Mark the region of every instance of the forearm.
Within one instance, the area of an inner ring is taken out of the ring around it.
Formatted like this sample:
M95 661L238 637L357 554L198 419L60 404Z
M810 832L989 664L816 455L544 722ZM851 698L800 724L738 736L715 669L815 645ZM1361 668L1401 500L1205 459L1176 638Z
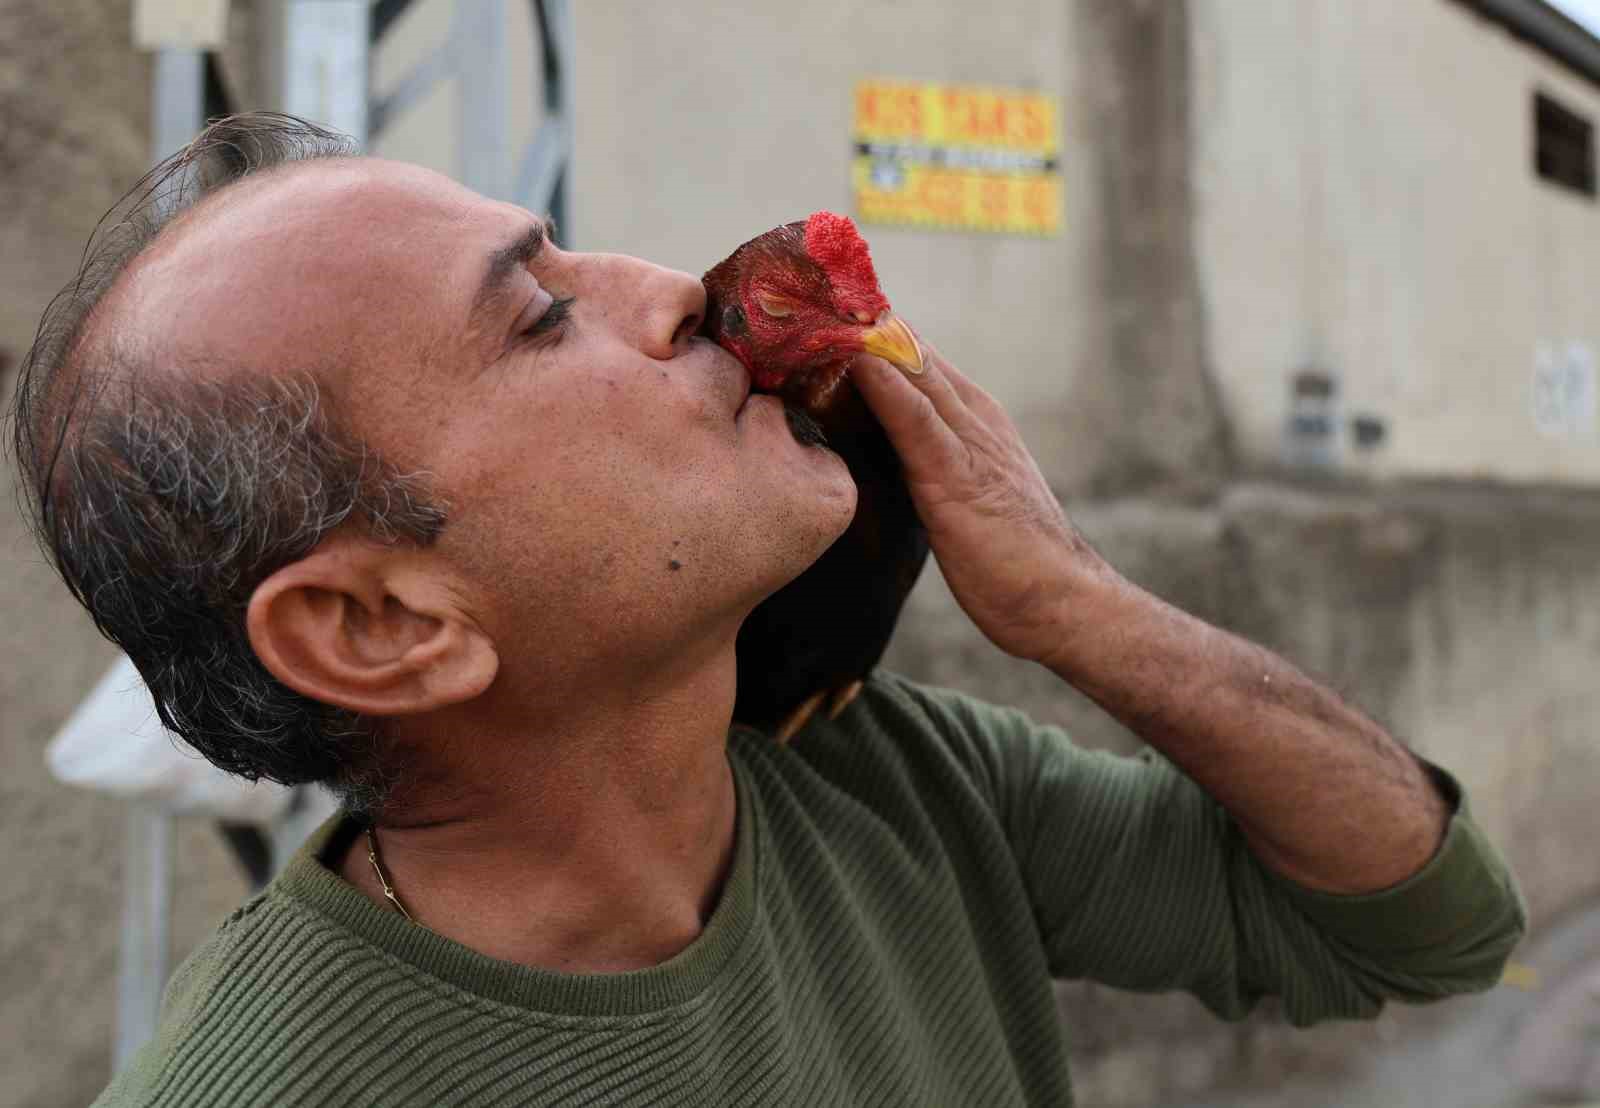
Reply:
M1045 663L1178 765L1229 812L1262 863L1304 886L1333 893L1363 893L1394 886L1425 866L1440 844L1450 816L1446 801L1419 762L1378 725L1271 652L1188 615L1097 565L1063 603L1058 644Z

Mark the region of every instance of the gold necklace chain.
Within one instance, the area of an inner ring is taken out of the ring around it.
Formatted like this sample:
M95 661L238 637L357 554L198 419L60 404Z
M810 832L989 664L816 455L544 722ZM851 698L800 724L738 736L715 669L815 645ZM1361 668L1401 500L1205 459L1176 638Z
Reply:
M399 899L379 861L378 850L373 827L369 825L366 829L366 835L369 847L368 859L381 885L384 896L401 914L408 922L418 923Z

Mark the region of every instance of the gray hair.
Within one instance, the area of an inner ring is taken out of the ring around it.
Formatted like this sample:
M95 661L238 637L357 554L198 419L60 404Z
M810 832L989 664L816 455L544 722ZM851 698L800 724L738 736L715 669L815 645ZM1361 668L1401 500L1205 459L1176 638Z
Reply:
M398 469L342 426L309 371L215 373L216 366L174 365L95 325L96 309L122 273L173 221L242 179L297 162L356 154L350 139L290 116L254 113L220 120L145 177L100 221L85 250L78 274L46 308L32 347L21 363L13 405L14 443L25 501L40 544L101 632L125 651L149 687L162 722L220 768L247 778L329 785L353 811L377 811L394 781L378 725L351 712L316 702L284 686L262 665L249 643L243 619L253 590L271 573L307 555L332 531L350 521L380 542L429 545L445 526L445 510L430 499L424 477Z

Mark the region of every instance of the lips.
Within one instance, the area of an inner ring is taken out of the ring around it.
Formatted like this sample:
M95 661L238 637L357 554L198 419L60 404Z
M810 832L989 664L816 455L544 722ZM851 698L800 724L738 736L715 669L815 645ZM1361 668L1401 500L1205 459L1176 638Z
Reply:
M710 340L696 335L692 357L702 345L707 348L704 357L709 359L708 372L726 392L731 414L736 423L740 422L752 399L761 398L781 408L791 435L801 446L826 447L828 443L822 428L810 414L791 400L780 398L772 393L754 391L751 375L739 359ZM845 375L841 368L827 388L829 392L836 388Z
M692 341L692 355L705 359L707 375L714 380L715 386L723 397L730 415L735 417L742 412L752 391L750 374L739 360L717 344L701 336L696 336Z

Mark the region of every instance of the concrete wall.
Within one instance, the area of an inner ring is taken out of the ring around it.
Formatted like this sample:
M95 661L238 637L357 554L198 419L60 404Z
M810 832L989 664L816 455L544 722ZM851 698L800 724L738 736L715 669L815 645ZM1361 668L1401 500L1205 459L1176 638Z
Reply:
M1383 445L1361 450L1343 424L1338 465L1373 476L1444 476L1585 484L1600 480L1600 435L1541 435L1532 416L1532 381L1542 345L1561 353L1577 341L1600 353L1600 205L1540 180L1533 171L1533 95L1542 89L1592 121L1600 120L1600 89L1454 0L1303 0L1275 5L1244 0L1193 0L1193 22L1196 239L1216 373L1241 451L1254 467L1282 462L1292 374L1309 368L1337 378L1343 418L1370 413L1387 425Z
M847 213L853 82L875 76L1030 87L1061 97L1066 233L1046 240L868 226L875 261L891 301L940 349L999 396L1018 417L1052 479L1069 489L1125 484L1131 474L1191 481L1213 470L1218 454L1212 398L1200 369L1199 321L1184 202L1186 117L1180 108L1188 61L1182 5L1030 0L998 7L922 0L877 5L823 0L808 4L801 20L788 2L705 3L692 21L670 6L587 5L580 12L574 231L582 248L633 252L698 274L755 233L823 207Z

